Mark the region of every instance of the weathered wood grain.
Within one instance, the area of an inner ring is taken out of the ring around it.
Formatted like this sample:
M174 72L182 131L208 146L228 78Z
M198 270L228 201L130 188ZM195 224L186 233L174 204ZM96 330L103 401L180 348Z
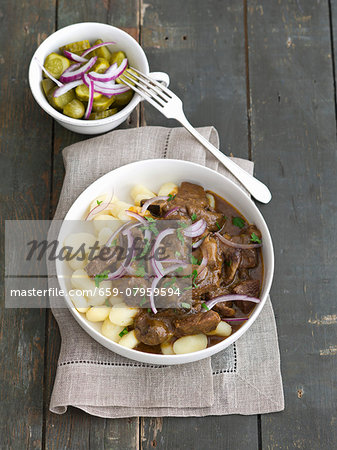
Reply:
M48 325L46 371L45 420L45 448L61 448L74 449L83 448L136 449L138 445L138 418L111 420L93 417L75 408L69 408L66 414L59 416L49 412L49 402L53 385L59 351L60 339L58 327L50 311L48 317ZM94 21L108 23L122 28L138 39L138 0L120 0L97 2L77 0L71 2L59 1L57 21L58 29L73 23L87 21ZM87 138L88 136L72 133L54 122L54 143L52 159L53 163L52 198L52 209L51 214L53 215L56 207L62 185L64 173L62 155L62 150L67 146ZM138 125L139 113L137 109L122 127L133 127Z
M337 435L336 379L337 375L336 340L336 235L337 213L336 206L337 186L335 181L337 164L336 143L336 129L328 1L290 1L274 2L248 1L248 29L250 77L252 154L255 161L257 174L267 181L274 195L272 204L261 208L274 238L276 266L272 297L277 317L286 403L286 410L281 413L262 416L262 448L275 449L331 449L336 447Z
M171 76L171 88L183 101L186 115L194 126L214 125L219 132L222 151L246 158L249 156L248 147L246 93L245 36L244 25L245 21L243 3L235 1L220 2L215 0L199 1L185 0L183 8L180 0L167 1L149 0L143 4L141 22L141 43L149 59L151 71L165 71ZM240 416L221 416L223 417L142 419L141 432L141 447L147 450L156 446L161 449L205 449L211 445L212 449L233 448L237 449L258 448L258 425L257 416L244 417ZM145 104L143 110L142 123L149 125L177 126L176 121L169 121L150 105Z
M194 126L214 125L219 132L222 151L228 154L232 152L235 156L247 157L247 125L244 14L242 2L235 1L203 0L185 0L183 8L180 0L173 0L169 2L157 0L149 0L143 3L143 16L141 22L141 43L148 57L151 71L164 71L170 75L172 90L182 99L186 116ZM168 120L150 105L145 104L145 114L142 124L169 126L178 126L176 121Z
M4 246L3 233L6 219L48 219L51 139L51 120L43 113L30 94L27 75L28 67L32 55L42 39L54 30L55 1L22 1L19 8L14 2L7 1L0 4L0 36L2 44L0 59L1 99L0 104L1 126L1 148L0 152L1 184L0 218L1 224L1 271L4 276ZM0 334L0 448L12 448L19 449L42 448L42 422L44 350L45 311L24 309L5 309L4 302L3 275L1 281Z

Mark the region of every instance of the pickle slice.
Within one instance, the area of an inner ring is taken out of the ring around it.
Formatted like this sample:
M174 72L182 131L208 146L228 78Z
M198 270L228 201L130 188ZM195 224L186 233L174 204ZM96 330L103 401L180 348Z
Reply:
M124 59L126 58L126 54L125 53L121 51L113 52L110 58L110 63L111 65L115 63L119 66Z
M113 108L105 111L91 113L89 117L89 120L97 120L106 118L111 116L117 113L118 111L118 109L117 108Z
M73 118L78 119L82 118L85 112L85 108L82 102L77 99L73 99L73 100L66 104L63 110L63 113L68 116Z
M68 44L59 48L59 49L62 54L64 50L65 50L69 51L78 55L81 55L82 52L90 48L91 46L88 40L82 40L84 41L79 41Z
M104 58L98 58L92 69L94 71L98 73L104 73L110 66L108 60L107 60Z
M49 92L48 96L48 100L51 105L56 109L60 111L62 111L66 105L70 102L75 98L75 94L73 89L60 96L56 97L52 96L56 88L57 90L57 86Z
M136 72L131 69L127 69L128 71L127 76L132 79L137 80L137 78L132 76L131 73L137 75ZM120 76L120 77L116 79L116 82L120 84L126 84L124 83L123 82L123 75ZM132 85L135 85L130 80L126 79L126 81Z
M101 47L95 50L95 54L97 57L107 59L105 60L109 61L111 57L111 54L106 45ZM99 39L95 41L94 45L100 44L104 42L102 39Z
M51 79L47 78L45 79L43 79L41 83L42 85L43 90L46 96L48 96L49 92L54 88L57 86L56 85Z
M130 90L120 94L114 96L115 100L114 105L117 106L124 106L128 104L131 100L134 94L134 93L130 88Z
M62 74L66 68L67 69L70 65L70 61L65 57L56 53L50 53L46 58L44 64L45 69L51 74L54 78L59 79Z
M107 110L112 104L115 100L113 95L111 98L105 97L107 96L102 95L99 99L93 101L93 112L98 112Z
M84 84L80 84L82 85L77 86L75 91L77 96L79 100L88 102L89 100L89 87ZM103 96L102 95L102 94L95 92L94 93L94 100L96 100Z

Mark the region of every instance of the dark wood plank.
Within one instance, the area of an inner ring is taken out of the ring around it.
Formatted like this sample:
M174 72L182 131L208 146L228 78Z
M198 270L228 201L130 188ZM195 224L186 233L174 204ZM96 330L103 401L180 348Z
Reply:
M214 0L200 1L185 0L183 8L180 0L167 1L149 0L143 6L143 16L141 20L141 39L142 45L149 59L151 71L165 71L171 76L171 88L183 100L186 114L194 126L214 125L219 130L221 149L227 153L232 152L235 156L248 157L245 50L244 11L242 3L234 0L223 2ZM161 449L201 449L208 448L211 441L213 449L233 448L237 449L258 448L258 428L256 416L224 416L200 418L142 418L141 433L141 447L147 450L156 446ZM142 120L143 124L169 126L177 126L177 122L169 121L149 105L145 105Z
M246 96L244 15L242 2L232 0L224 2L220 0L185 0L184 5L178 0L167 2L160 0L150 0L144 3L141 31L142 46L148 57L151 70L167 72L171 79L171 89L182 99L186 116L194 126L214 125L219 132L222 151L228 154L232 152L235 156L247 157L247 119ZM168 126L178 126L176 121L167 119L159 113L150 105L145 105L145 116L142 124Z
M337 365L335 292L337 287L335 243L337 216L336 204L337 188L335 181L336 163L336 130L328 2L306 1L291 2L279 0L278 2L248 1L248 26L250 81L252 108L252 151L256 166L257 175L267 181L274 195L272 205L261 207L274 237L276 268L272 296L278 323L286 404L286 410L281 413L262 416L262 447L270 449L280 448L327 449L335 448L337 440L336 413L336 397Z
M0 33L2 45L0 61L1 92L0 111L2 120L1 127L1 148L0 152L1 180L2 185L0 206L1 236L0 252L2 272L4 273L4 248L3 233L6 219L48 219L49 203L49 185L51 142L51 119L43 113L30 94L27 73L29 63L33 53L42 39L53 31L55 6L53 1L46 1L42 3L35 1L22 1L19 8L12 2L2 2L0 9ZM4 309L4 297L2 293L0 312L0 336L1 340L0 353L0 447L21 449L32 448L41 448L42 434L43 375L45 322L45 311L24 309ZM3 288L3 276L0 282Z
M60 343L60 339L58 327L50 311L48 317L48 329L46 375L45 424L45 442L46 448L65 448L69 449L88 448L114 448L136 449L138 445L138 418L111 420L91 416L75 408L69 408L66 414L60 416L50 413L48 409L56 369ZM99 2L82 1L59 1L58 8L58 29L73 23L87 21L94 21L108 23L122 28L138 40L138 0L119 0ZM52 190L52 215L55 210L62 185L64 173L62 155L62 150L67 146L90 137L73 133L54 123L53 185ZM131 127L138 126L139 120L139 113L137 109L122 127Z

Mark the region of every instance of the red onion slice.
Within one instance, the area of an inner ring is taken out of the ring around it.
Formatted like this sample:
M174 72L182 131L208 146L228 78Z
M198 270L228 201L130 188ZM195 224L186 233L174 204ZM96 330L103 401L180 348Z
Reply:
M228 322L240 321L244 321L249 319L249 317L243 317L239 318L224 318L223 321Z
M197 270L197 274L199 275L206 267L208 262L208 256L206 256L208 255L204 256L200 265Z
M40 61L35 57L35 60L44 73L56 84L60 87L63 86L63 83L62 83L54 77L48 72Z
M91 80L89 87L89 99L87 107L85 114L84 119L88 120L92 110L93 105L94 91L94 84Z
M246 295L233 294L229 294L227 295L221 296L213 299L206 302L205 303L208 308L208 309L212 309L216 304L220 302L233 301L250 301L255 303L259 303L260 301L261 300L255 297L251 297Z
M91 52L103 46L112 45L116 44L116 42L111 41L109 42L105 42L98 44L97 44L93 46L88 49L85 50L81 55L83 58Z
M85 58L69 51L65 50L63 52L66 57L71 60L74 61L81 63L84 63L88 61L89 60Z
M201 219L199 220L183 230L184 235L191 238L196 237L201 235L205 232L207 225L206 221L203 219Z
M77 80L81 79L84 74L93 67L97 60L97 56L91 58L88 62L76 70L64 71L60 78L61 83L62 82L68 82Z
M205 238L201 238L201 239L192 244L192 248L195 249L199 247L202 243L204 239Z
M168 199L170 197L166 196L159 196L146 200L141 209L141 213L145 213L145 212L151 204L157 201L164 201Z
M85 219L85 220L89 220L94 216L100 212L106 209L109 205L110 204L114 194L112 193L108 202L105 202L98 204L90 211L89 212Z
M227 239L222 235L218 232L216 232L215 235L226 245L234 248L245 249L261 248L262 246L262 244L255 243L251 244L242 244L233 242Z
M167 211L165 215L164 216L165 219L167 217L179 209L179 207L175 207L171 209L172 210Z
M118 95L128 91L131 89L127 86L119 85L114 89L97 86L95 82L94 83L94 88L95 92L100 93L108 97L110 97L114 95Z
M65 84L55 90L53 94L53 97L58 97L64 94L75 87L80 86L78 85L82 84L82 80L77 80Z
M91 79L95 81L101 81L106 82L114 80L121 76L124 71L126 70L128 62L127 58L125 58L118 67L116 67L110 66L104 74L102 74L95 72L91 72L88 74Z
M175 230L171 228L167 228L169 229L164 230L159 233L155 242L152 249L151 256L151 264L155 273L157 277L163 277L165 273L161 262L156 260L155 255L155 253L164 238L171 234L174 234Z

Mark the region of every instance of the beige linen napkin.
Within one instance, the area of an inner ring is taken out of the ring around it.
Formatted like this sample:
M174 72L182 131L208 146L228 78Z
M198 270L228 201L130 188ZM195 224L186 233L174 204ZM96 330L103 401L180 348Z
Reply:
M107 350L87 335L73 318L67 309L53 308L61 299L52 297L50 301L54 315L59 325L62 341L56 376L50 404L50 411L60 414L65 413L70 404L91 414L109 418L143 416L198 416L232 414L253 414L279 411L284 408L284 404L276 326L270 298L253 326L239 340L227 349L210 358L190 364L175 366L155 366L129 360ZM189 160L209 167L235 180L184 128L143 127L136 129L114 131L105 135L72 145L63 151L66 174L55 218L62 219L73 202L84 189L102 175L122 165L143 159L164 158ZM200 133L218 147L218 134L212 126L198 129ZM253 173L253 162L235 158L238 164L249 172ZM49 276L49 287L56 288L58 284L55 276ZM55 274L55 268L49 262L48 273Z

